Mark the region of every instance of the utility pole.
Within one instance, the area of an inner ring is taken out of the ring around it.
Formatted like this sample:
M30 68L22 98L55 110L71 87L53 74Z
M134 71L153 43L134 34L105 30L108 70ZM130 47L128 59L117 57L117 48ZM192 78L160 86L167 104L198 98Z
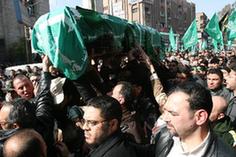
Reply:
M96 11L96 0L91 0L91 6L92 10Z
M26 55L26 57L27 63L31 63L32 61L31 45L30 28L28 26L24 26L25 40Z
M167 0L165 0L165 25L167 29L168 27L168 21L167 18L168 20L167 13Z

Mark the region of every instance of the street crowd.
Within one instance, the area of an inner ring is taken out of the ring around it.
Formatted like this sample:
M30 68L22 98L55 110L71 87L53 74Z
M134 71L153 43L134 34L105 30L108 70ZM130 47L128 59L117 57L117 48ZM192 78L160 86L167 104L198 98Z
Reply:
M119 157L205 157L236 157L236 51L222 51L218 53L208 50L200 51L193 54L189 52L170 52L165 54L165 59L153 58L148 56L140 46L137 45L127 53L122 53L114 55L109 54L92 58L90 63L82 76L75 80L71 80L65 77L61 71L53 66L47 56L42 56L42 67L33 67L28 66L24 69L12 70L6 75L1 68L0 81L0 101L1 105L0 116L0 156L7 157Z

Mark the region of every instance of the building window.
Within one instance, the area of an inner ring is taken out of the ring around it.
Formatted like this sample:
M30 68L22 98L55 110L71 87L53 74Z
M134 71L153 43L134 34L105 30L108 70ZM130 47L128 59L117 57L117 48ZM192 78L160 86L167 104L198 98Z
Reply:
M169 1L167 1L167 6L170 6L171 4L171 2Z
M178 11L181 16L182 13L182 6L180 4L178 7Z
M132 8L132 13L134 13L138 12L138 8Z
M30 17L35 16L35 4L34 0L21 0L22 4L26 7L28 14Z
M150 14L151 14L150 8L146 7L145 8L145 13Z
M169 7L167 10L167 16L170 17L171 17L171 9Z
M151 18L148 14L145 18L146 18L146 25L149 25L150 27L151 22Z
M160 22L160 28L164 28L165 27L165 23L164 22Z
M28 6L27 8L28 14L30 17L34 16L35 14L35 7L33 6Z
M165 15L165 14L162 10L160 13L161 18L162 17L166 16Z
M3 50L5 49L5 40L4 39L0 39L0 48L0 52L4 52L2 51L1 50Z
M108 6L104 6L103 8L104 12L106 10L108 10Z

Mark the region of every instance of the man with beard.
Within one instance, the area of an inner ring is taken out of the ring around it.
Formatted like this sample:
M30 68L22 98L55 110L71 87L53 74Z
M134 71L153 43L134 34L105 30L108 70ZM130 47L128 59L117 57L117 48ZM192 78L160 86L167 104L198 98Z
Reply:
M127 140L123 134L121 133L120 126L122 115L122 110L120 105L118 101L112 97L106 96L100 96L92 99L88 102L87 106L84 107L84 114L82 122L82 127L84 131L85 139L86 143L91 147L91 152L87 155L90 157L127 157L146 156L141 153L140 149L136 148L134 144Z
M193 156L191 157L208 156L215 157L219 156L223 156L232 157L236 156L236 152L230 146L226 144L217 136L210 130L209 123L209 116L211 112L212 108L212 100L210 92L198 83L190 82L186 82L179 85L171 91L166 103L164 106L164 111L162 117L167 125L167 129L163 128L157 135L157 140L156 142L157 146L155 151L156 153L155 155L159 157L176 157L174 156L182 157Z

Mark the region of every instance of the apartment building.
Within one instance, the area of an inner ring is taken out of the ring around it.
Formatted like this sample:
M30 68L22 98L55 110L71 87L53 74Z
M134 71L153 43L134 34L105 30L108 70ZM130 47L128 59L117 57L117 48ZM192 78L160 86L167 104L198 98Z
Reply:
M200 13L196 13L197 31L198 29L198 39L200 43L204 40L206 40L208 36L207 35L204 31L204 30L206 26L209 21L209 20L205 13L203 12L198 12Z
M27 53L28 48L26 50L25 47L30 48L29 35L29 28L33 26L34 22L38 19L38 17L45 13L49 12L49 1L47 0L1 0L0 3L0 62L15 62L13 61L17 60L17 57L28 58L29 60L29 56ZM19 52L23 49L25 48L25 52ZM26 45L22 45L23 42Z
M184 0L174 0L176 1L170 0L103 0L103 12L112 15L132 21L135 21L141 24L149 26L154 28L161 32L168 32L170 26L173 27L174 32L179 34L183 34L190 24L195 17L195 4Z

